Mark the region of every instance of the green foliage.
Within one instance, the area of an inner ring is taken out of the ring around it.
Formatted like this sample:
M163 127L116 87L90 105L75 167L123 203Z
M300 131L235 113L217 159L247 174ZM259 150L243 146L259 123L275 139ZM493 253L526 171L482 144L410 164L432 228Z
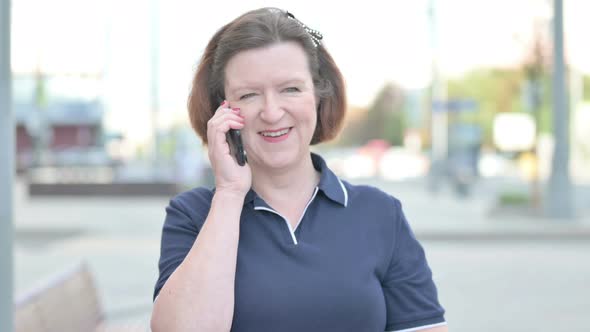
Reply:
M37 74L35 78L35 93L34 91L35 104L37 107L42 109L46 108L49 102L47 87L47 81L45 75Z
M586 101L590 101L590 76L584 76L583 79L583 100Z
M403 139L405 128L405 121L404 112L400 111L390 112L384 124L384 134L382 138L388 141L393 145L403 145Z
M521 111L521 92L522 82L524 81L522 72L516 70L498 69L485 69L472 72L460 79L452 80L448 82L447 90L448 98L455 98L462 99L467 98L475 100L479 106L477 112L466 112L460 115L462 120L479 124L483 130L483 137L484 143L491 144L493 132L492 131L493 119L496 113L502 112Z
M492 146L493 138L493 121L496 114L503 112L531 112L536 119L540 133L552 132L551 77L542 64L535 64L538 68L527 67L512 69L481 69L475 70L461 77L447 81L447 95L449 99L471 99L477 102L478 110L469 112L461 112L450 114L449 122L457 123L468 123L479 125L483 132L483 144ZM341 144L362 144L371 139L385 139L395 145L402 144L406 121L404 114L405 99L402 90L393 84L387 84L381 89L367 113L359 117L354 123L350 123L342 135ZM526 85L529 80L538 81L540 98L537 110L532 109L523 96L526 92ZM590 100L590 76L584 76L583 100ZM424 107L430 115L430 98L426 92ZM429 123L422 123L426 138L429 133Z
M508 191L510 192L501 192L498 198L499 204L503 206L518 206L527 205L530 203L530 199L529 194L522 192Z
M177 147L177 141L174 129L171 132L164 135L161 134L160 139L160 147L159 147L161 155L165 160L174 160L175 154Z
M384 139L395 145L400 145L403 141L405 122L403 111L404 103L404 93L400 88L390 83L385 85L377 95L375 100L366 113L361 115L353 122L349 123L344 130L339 143L343 145L361 145L372 139Z
M531 78L526 70L520 69L481 69L472 72L461 78L448 81L447 92L449 98L467 98L475 100L479 106L477 112L467 112L460 114L458 120L478 124L483 128L483 138L485 144L492 144L493 119L496 114L502 112L532 112L533 116L538 116L539 132L551 132L551 83L550 76L542 71L538 71L539 76L532 78L540 81L540 104L537 110L527 109L523 96L525 83Z
M378 94L374 102L367 112L366 122L367 126L364 132L365 136L365 140L378 139L385 139L394 144L400 144L403 139L403 106L404 98L402 90L398 87L392 84L386 84Z

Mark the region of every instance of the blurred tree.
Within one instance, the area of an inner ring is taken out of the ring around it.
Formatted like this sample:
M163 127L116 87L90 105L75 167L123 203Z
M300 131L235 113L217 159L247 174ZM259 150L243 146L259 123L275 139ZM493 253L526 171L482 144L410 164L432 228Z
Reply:
M544 25L536 24L534 35L530 43L525 44L528 49L527 55L520 68L508 69L482 69L472 72L460 79L450 81L448 85L448 92L449 98L473 98L479 103L479 111L474 113L466 112L457 116L464 122L474 122L480 125L484 130L483 137L485 145L493 146L493 120L495 115L500 112L527 112L531 114L536 124L537 135L542 132L550 132L552 128L551 101L550 50L547 36L542 35ZM540 206L540 191L538 180L537 167L535 166L533 171L532 180L531 201L535 208ZM536 166L536 143L531 150L526 152L532 157Z
M43 164L42 156L44 151L46 151L49 144L51 128L47 123L46 112L49 102L49 97L47 85L47 78L40 68L38 64L35 73L35 85L33 98L33 102L35 106L35 113L33 116L34 125L29 128L33 130L29 133L32 137L33 141L33 165L38 166Z
M523 79L523 74L520 70L510 69L481 69L473 71L458 79L449 80L447 87L448 98L466 99L474 99L478 104L478 111L474 112L465 112L458 115L458 121L479 124L483 130L483 143L487 145L492 145L492 127L494 116L499 112L522 111L521 94Z
M395 145L400 145L403 143L404 119L403 107L404 103L404 92L396 85L392 83L387 83L381 90L368 110L367 117L367 127L365 131L367 140L374 139L384 139Z
M350 121L344 130L339 143L343 145L361 145L372 139L383 139L395 145L402 145L405 126L404 114L403 110L404 104L404 94L403 90L393 83L386 83L377 95L374 101L365 113L358 115L354 121Z
M36 69L35 76L34 105L40 109L44 109L48 106L49 100L47 85L47 79L45 74L38 68Z
M344 120L343 129L335 140L323 143L319 146L314 147L321 150L324 147L345 146L358 145L359 137L359 131L361 131L361 124L364 123L364 119L366 118L367 108L362 107L348 106L347 112L346 116Z
M586 101L590 101L590 76L584 76L583 79L583 100Z
M537 128L537 133L546 132L551 131L550 125L551 121L551 101L549 97L551 89L550 65L551 57L551 53L549 37L542 33L546 28L545 24L541 22L537 22L535 26L534 35L525 60L522 67L525 77L525 84L527 88L525 92L525 104L526 110L532 112Z
M526 110L531 112L535 123L535 137L534 144L529 154L531 157L531 187L531 203L535 209L539 209L541 205L541 193L539 173L538 151L538 137L542 130L541 121L542 116L541 112L543 105L543 97L548 95L549 89L543 89L543 80L547 75L550 66L549 61L551 53L549 47L549 40L548 36L544 36L540 31L546 31L546 22L536 22L534 29L534 33L531 46L529 48L527 56L522 67L525 77L525 84L526 88L523 95ZM549 111L549 105L547 102L547 108ZM546 82L550 81L547 78Z
M496 113L513 111L520 112L531 112L537 125L538 133L545 132L551 132L551 78L549 69L551 58L548 37L543 34L544 26L539 22L535 27L535 31L532 41L525 46L529 48L527 54L520 68L508 69L480 69L472 72L461 78L448 81L448 98L471 98L477 101L479 105L479 111L475 113L467 113L461 114L461 120L478 123L484 130L484 144L492 144L492 129L493 119ZM590 87L587 93L590 97Z

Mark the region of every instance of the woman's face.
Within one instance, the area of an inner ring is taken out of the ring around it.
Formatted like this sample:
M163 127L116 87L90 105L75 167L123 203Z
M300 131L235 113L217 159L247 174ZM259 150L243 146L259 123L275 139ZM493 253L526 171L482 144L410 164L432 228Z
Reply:
M309 146L316 127L316 101L313 83L308 64L308 59L301 46L294 42L282 42L266 47L243 51L232 57L227 64L225 70L225 95L232 108L240 108L245 121L245 126L241 131L249 162L252 166L267 167L280 169L295 165L309 155Z

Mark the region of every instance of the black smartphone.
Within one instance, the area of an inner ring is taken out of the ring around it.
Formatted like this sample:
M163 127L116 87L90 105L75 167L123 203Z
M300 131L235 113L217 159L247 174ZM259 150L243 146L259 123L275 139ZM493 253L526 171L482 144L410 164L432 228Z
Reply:
M239 166L244 166L247 161L246 154L244 149L240 130L234 129L230 129L226 134L226 139L230 148L230 152L235 158Z
M244 149L240 130L236 129L230 129L226 134L226 140L230 148L230 154L233 155L236 161L240 166L244 166L247 161L246 153ZM225 99L221 98L218 101L218 106Z

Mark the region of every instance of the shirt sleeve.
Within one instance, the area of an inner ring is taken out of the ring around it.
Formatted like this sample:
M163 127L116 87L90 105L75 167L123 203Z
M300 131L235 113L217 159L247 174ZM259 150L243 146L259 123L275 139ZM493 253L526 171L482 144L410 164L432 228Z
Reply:
M159 275L154 290L153 299L155 300L161 289L170 276L183 261L192 247L207 216L210 206L210 199L207 199L207 194L202 190L195 189L193 191L184 193L172 199L166 209L166 215L162 232L159 265Z
M405 217L399 200L395 199L395 203L397 211L395 219L394 248L389 266L383 281L383 290L385 298L387 316L386 331L415 331L422 327L436 326L445 322L444 315L444 310L438 301L437 290L432 278L432 273L427 263L424 250L415 237Z

